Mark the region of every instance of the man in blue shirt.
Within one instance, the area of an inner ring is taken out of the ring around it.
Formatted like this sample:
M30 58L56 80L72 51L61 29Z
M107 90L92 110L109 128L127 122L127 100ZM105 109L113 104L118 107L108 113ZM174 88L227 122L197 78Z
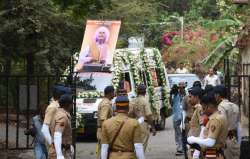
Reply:
M173 86L170 93L171 97L171 102L173 117L173 124L175 132L175 141L177 146L177 150L176 155L183 155L182 135L182 134L180 126L182 121L182 105L185 94L185 83L180 82L178 87L176 84L174 85Z

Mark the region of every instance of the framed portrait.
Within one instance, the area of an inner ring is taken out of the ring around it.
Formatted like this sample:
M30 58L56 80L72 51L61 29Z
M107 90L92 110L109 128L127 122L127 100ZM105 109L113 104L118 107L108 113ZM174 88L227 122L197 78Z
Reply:
M119 32L121 23L121 21L105 21L91 20L87 20L84 36L79 57L78 64L84 65L87 64L104 64L102 65L112 64L113 56L115 50Z

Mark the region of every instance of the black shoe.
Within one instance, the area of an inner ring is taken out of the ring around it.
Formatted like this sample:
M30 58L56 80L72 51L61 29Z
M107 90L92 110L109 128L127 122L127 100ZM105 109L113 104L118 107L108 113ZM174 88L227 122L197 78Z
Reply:
M182 151L177 151L175 155L177 156L182 155L184 155L184 152Z

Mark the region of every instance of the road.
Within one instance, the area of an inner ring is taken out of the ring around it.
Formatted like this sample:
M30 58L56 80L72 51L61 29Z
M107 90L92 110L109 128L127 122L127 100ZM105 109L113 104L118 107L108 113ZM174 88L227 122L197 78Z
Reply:
M149 159L181 159L185 158L182 156L176 157L175 154L176 148L174 140L174 132L172 124L172 119L171 117L166 120L166 129L163 131L158 131L156 136L151 136L149 142L148 147L146 153L146 158ZM96 157L95 158L96 141L92 140L87 141L87 139L83 139L83 141L79 142L77 142L76 147L76 158L79 159L95 159ZM34 159L34 157L33 150L29 150L27 151L21 151L13 152L10 154L7 152L0 153L0 156L4 159L11 157L14 159L16 158L21 159ZM10 126L10 133L9 137L11 141L12 138L14 142L15 138L15 133L16 131L14 126ZM26 140L26 136L22 135L20 136L23 136L18 139L23 141L21 142L20 140L20 144L24 144L25 146ZM5 129L5 125L2 124L2 125L1 129ZM22 127L20 134L23 134L23 129ZM0 137L4 137L5 135L1 133ZM11 145L15 146L15 143L11 144ZM14 156L18 156L19 157L14 157Z
M149 159L182 159L185 157L181 156L177 157L175 155L176 148L174 138L174 132L172 124L172 119L171 117L166 120L166 129L163 131L159 131L156 136L151 136L146 154L146 158ZM77 157L75 158L80 159L95 159L95 152L96 144L94 141L90 141L86 142L78 142L76 146Z

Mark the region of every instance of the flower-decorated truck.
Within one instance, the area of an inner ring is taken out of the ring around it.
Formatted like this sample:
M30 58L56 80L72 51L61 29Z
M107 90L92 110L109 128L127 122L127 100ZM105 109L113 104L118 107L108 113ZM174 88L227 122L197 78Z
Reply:
M106 86L111 85L117 90L121 81L125 80L128 84L127 90L129 98L131 99L136 97L136 87L140 84L144 83L147 87L147 97L151 105L151 109L154 115L155 123L158 129L165 129L165 119L170 115L169 108L169 92L168 86L166 80L166 72L164 64L162 61L161 55L158 49L152 48L146 48L144 49L117 49L114 54L113 60L113 64L110 66L100 65L90 66L92 65L85 66L85 68L79 75L79 83L77 87L77 119L78 133L85 133L85 135L91 134L95 134L97 127L97 115L98 105L102 99L103 95L103 91Z
M77 95L76 102L76 120L77 134L80 135L84 134L85 135L91 135L96 133L97 127L97 114L98 106L102 99L104 95L103 91L105 87L112 84L113 73L110 70L110 66L96 65L86 65L82 71L77 74L78 78L76 86L76 91Z
M117 89L120 81L124 80L128 82L130 86L128 95L130 99L135 98L136 96L136 89L138 85L144 83L147 87L147 97L151 105L151 109L154 115L155 124L159 130L165 129L165 120L170 114L169 95L169 91L168 84L166 80L166 75L167 75L164 63L163 63L161 55L158 49L154 48L145 48L141 49L137 48L128 48L126 49L117 49L114 55L113 64L113 78L112 85Z

